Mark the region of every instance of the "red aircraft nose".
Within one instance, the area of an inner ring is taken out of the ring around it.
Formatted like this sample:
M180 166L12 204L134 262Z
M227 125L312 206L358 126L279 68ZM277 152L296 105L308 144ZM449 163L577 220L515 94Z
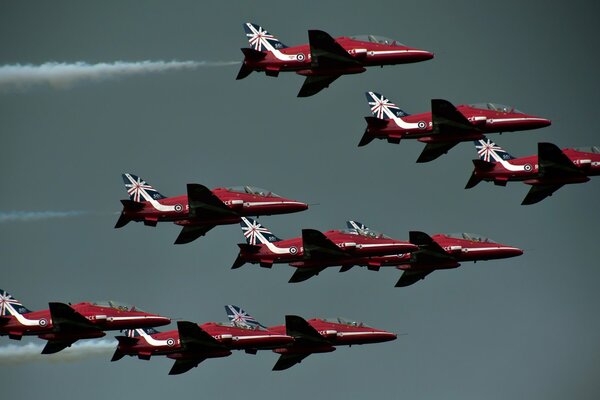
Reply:
M519 256L523 254L523 250L520 249L515 247L505 246L500 249L502 254L502 258L506 258Z
M170 318L164 317L157 315L148 315L143 318L142 324L149 327L162 326L170 324L171 322Z
M309 208L308 204L297 201L291 200L284 200L283 204L287 212L298 212L303 211Z

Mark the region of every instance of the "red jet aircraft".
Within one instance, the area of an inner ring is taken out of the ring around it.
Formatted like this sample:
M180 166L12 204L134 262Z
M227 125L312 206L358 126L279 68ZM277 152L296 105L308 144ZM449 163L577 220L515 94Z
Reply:
M596 146L584 148L568 148L562 150L552 143L538 143L538 155L519 158L514 157L488 139L474 141L480 158L473 161L475 168L467 184L466 189L474 187L482 180L491 181L500 186L506 186L508 181L521 181L532 186L521 204L526 205L537 203L549 196L566 184L582 183L590 180L589 176L600 175L600 147Z
M460 266L460 262L470 261L474 262L486 260L509 258L522 255L523 251L518 248L497 243L487 238L478 235L466 233L452 234L437 234L431 237L422 232L410 231L410 242L419 246L419 250L409 255L400 256L398 260L391 259L387 262L397 264L397 268L404 271L395 287L403 287L411 285L422 279L435 270L456 268Z
M254 326L228 325L211 322L200 325L185 321L177 321L178 329L162 333L155 330L141 329L128 331L128 336L117 336L119 343L111 361L117 361L126 355L133 356L146 360L155 355L163 355L176 361L170 371L169 375L182 374L197 366L206 359L211 358L226 357L232 354L230 350L244 350L248 353L255 354L258 350L278 348L292 343L294 339L285 334L267 330L260 326Z
M132 307L113 302L101 303L91 303L85 302L72 305L54 302L49 303L49 310L31 311L5 291L0 290L0 335L8 335L10 339L20 340L22 336L33 335L48 341L41 354L49 354L58 352L71 345L78 340L103 337L106 331L160 326L169 324L171 319L161 316L147 313Z
M156 226L158 222L165 221L172 222L183 227L174 244L182 244L189 243L202 236L217 225L234 224L240 222L241 216L254 216L291 213L306 210L309 206L304 203L284 198L266 190L254 187L246 186L209 189L201 184L187 184L187 195L172 197L165 197L139 177L131 174L122 174L130 200L120 200L123 205L123 210L114 228L121 228L131 221L143 221L145 225Z
M382 267L392 266L405 271L395 286L400 287L408 286L413 284L435 270L440 269L446 269L460 267L460 262L469 261L481 261L485 260L507 258L520 255L524 252L518 248L496 243L487 238L478 235L466 233L452 234L435 234L433 238L422 232L412 231L409 235L409 241L418 247L418 250L408 254L396 254L372 258L367 266L369 270L377 271ZM347 221L348 229L356 231L360 236L381 237L382 234L369 228L357 221ZM348 271L352 266L341 267L340 272Z
M420 163L431 161L446 153L453 147L460 142L470 141L482 139L485 133L494 133L527 130L545 127L551 124L550 120L525 114L512 107L491 103L454 106L446 100L436 99L431 100L431 112L411 115L406 113L382 95L374 92L366 92L366 97L372 113L373 117L365 117L368 125L364 134L358 146L365 146L374 139L385 139L389 142L398 144L401 139L414 139L427 144L416 162Z
M314 353L323 353L336 351L336 346L348 346L382 342L395 340L398 335L386 331L369 327L360 322L356 322L341 318L329 319L314 318L307 321L301 317L293 315L286 315L284 325L269 327L269 331L278 332L293 337L294 341L285 346L273 349L273 352L280 354L280 358L273 367L273 371L285 370L299 363L305 358ZM232 323L245 324L249 320L256 322L254 318L237 306L230 305L226 306L229 319Z
M323 233L313 229L302 229L302 237L285 240L279 239L263 226L250 218L242 218L241 226L247 243L239 244L240 252L231 268L238 268L247 263L258 263L263 267L270 268L275 263L286 263L297 269L290 279L290 283L300 282L318 274L327 267L339 266L348 269L355 265L372 265L374 259L378 259L382 256L403 253L408 253L418 250L417 245L383 236L359 235L355 229L343 230L331 230Z
M254 71L264 71L267 76L277 77L280 72L291 71L307 77L297 97L305 97L312 96L328 86L342 75L366 72L366 67L411 63L430 60L435 56L429 52L405 46L392 39L370 35L333 38L325 32L318 30L308 30L309 44L290 47L286 46L260 26L250 23L244 23L244 29L252 48L242 48L245 58L236 79L243 79Z

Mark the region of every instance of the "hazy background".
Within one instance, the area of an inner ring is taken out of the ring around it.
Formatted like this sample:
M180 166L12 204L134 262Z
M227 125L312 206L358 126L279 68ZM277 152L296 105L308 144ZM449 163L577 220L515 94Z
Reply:
M21 211L88 212L82 216L0 224L3 279L0 285L32 309L46 308L49 301L121 300L164 315L201 322L225 320L223 304L242 305L266 325L280 324L286 312L310 317L343 315L404 335L389 343L338 349L335 353L308 357L301 365L280 373L270 372L278 356L269 352L210 360L180 377L166 375L173 361L158 357L148 362L130 358L110 364L110 354L56 365L50 360L1 366L2 398L162 398L176 396L279 399L388 397L414 399L598 399L600 392L598 217L599 181L569 186L535 206L519 206L529 187L515 182L504 188L484 183L466 192L463 188L471 172L475 150L471 143L460 144L447 155L426 165L414 163L424 145L407 140L396 146L379 141L357 149L369 110L363 94L367 89L382 92L409 114L427 111L430 98L445 98L457 104L491 101L513 105L525 112L552 119L554 125L542 130L491 136L514 156L534 155L537 141L550 141L562 147L600 144L598 133L598 2L586 1L530 3L519 1L255 2L237 1L215 2L181 1L28 2L7 1L0 4L0 64L85 61L89 63L153 60L237 61L247 43L241 24L256 21L289 46L307 42L307 29L322 29L335 36L370 33L393 37L408 45L435 52L434 61L368 70L365 74L343 77L313 98L295 98L304 78L283 72L277 80L257 74L235 82L238 65L135 76L59 89L46 86L0 92L0 212ZM237 225L219 227L191 245L173 246L180 228L166 223L152 229L137 223L113 230L125 191L119 174L137 173L165 195L185 194L185 183L196 182L210 187L247 184L265 187L284 196L319 204L302 213L260 218L279 237L296 237L302 228L340 228L351 217L397 238L408 238L408 231L478 233L526 250L520 258L462 265L458 270L436 272L411 288L393 288L401 273L389 267L377 273L357 268L341 275L333 268L302 284L287 284L292 268L281 264L269 270L253 266L229 270L243 237ZM0 346L16 343L3 336ZM24 337L23 344L38 340Z

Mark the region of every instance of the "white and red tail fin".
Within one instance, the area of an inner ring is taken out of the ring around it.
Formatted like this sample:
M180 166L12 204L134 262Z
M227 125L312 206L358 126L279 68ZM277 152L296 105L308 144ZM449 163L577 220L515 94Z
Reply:
M31 311L25 307L22 303L7 292L1 289L0 290L0 317L14 316L24 314L30 313Z
M266 329L266 327L258 322L255 318L245 311L239 307L234 305L226 305L225 308L229 321L235 326L244 328L253 329L257 329L262 328Z
M154 328L139 328L135 329L129 329L122 331L124 335L125 336L131 338L144 337L159 333L159 331Z
M483 139L474 141L475 146L478 153L478 159L488 162L497 162L508 161L516 158L507 152L502 148L490 140L485 137Z
M378 93L369 91L365 93L367 100L371 110L372 115L376 118L383 120L391 119L396 120L409 115L388 99L382 95Z
M251 47L253 49L260 52L272 52L280 50L287 47L274 36L272 35L259 25L247 22L243 26L247 37Z
M277 237L265 227L258 222L250 218L242 217L240 222L241 228L246 239L246 242L250 245L264 244L277 242L282 240Z
M150 185L141 178L135 175L128 173L122 174L122 177L128 194L131 201L139 202L164 199L165 197Z

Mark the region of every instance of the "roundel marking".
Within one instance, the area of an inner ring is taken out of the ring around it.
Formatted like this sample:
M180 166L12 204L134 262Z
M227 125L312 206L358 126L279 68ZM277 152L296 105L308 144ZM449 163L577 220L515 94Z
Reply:
M182 205L180 204L175 204L174 209L177 212L181 212L183 209Z
M419 129L425 129L427 125L424 121L419 121L417 124Z
M299 53L296 55L296 59L301 62L305 60L305 55L303 53Z
M174 346L175 342L173 338L168 338L166 342L169 347L170 347Z
M525 164L524 166L524 170L528 172L532 171L532 169L533 169L531 164Z
M44 318L43 318L38 321L39 326L44 327L48 325L48 321Z
M297 254L298 250L297 247L293 246L291 248L290 246L289 253L292 254Z

